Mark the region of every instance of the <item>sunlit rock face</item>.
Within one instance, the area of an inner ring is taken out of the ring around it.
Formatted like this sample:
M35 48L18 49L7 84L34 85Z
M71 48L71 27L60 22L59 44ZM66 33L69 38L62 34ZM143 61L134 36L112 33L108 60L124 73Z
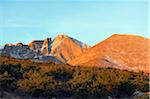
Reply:
M46 38L45 40L41 41L36 41L36 42L34 41L29 44L30 48L31 49L35 51L40 53L45 56L52 56L61 61L64 63L67 63L67 61L71 60L78 56L78 55L82 53L88 48L90 47L88 45L81 42L77 40L66 35L60 35L56 36L53 40L50 38Z
M50 55L55 57L64 62L65 63L68 61L73 59L78 56L82 53L88 48L90 47L88 45L81 42L68 36L64 35L57 35L59 36L55 37L51 45L51 50Z

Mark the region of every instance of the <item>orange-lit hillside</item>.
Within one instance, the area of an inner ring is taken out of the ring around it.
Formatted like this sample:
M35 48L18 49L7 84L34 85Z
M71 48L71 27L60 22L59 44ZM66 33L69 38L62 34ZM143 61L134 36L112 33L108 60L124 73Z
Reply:
M122 34L122 35L115 34L110 37L102 42L101 42L90 48L84 53L83 53L78 57L75 59L71 61L69 61L69 64L74 65L93 66L98 66L107 67L109 66L122 69L127 69L131 70L138 71L150 72L149 67L150 66L149 61L150 53L149 55L149 50L150 46L149 45L150 40L139 36L130 35L126 35Z

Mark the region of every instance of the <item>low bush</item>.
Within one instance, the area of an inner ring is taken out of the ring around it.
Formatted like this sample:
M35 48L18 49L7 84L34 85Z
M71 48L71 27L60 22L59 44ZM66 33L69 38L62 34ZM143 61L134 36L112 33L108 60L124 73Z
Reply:
M117 69L109 68L87 67L88 68L76 66L78 67L72 67L68 65L59 65L61 64L35 62L27 60L20 60L12 58L0 57L0 85L1 85L3 89L19 91L23 92L24 94L28 94L35 97L43 97L50 98L54 97L63 98L70 98L68 97L75 98L107 98L108 96L115 97L119 97L123 95L126 95L131 96L136 90L141 91L149 91L149 83L148 85L149 80L148 76L143 73L136 73Z

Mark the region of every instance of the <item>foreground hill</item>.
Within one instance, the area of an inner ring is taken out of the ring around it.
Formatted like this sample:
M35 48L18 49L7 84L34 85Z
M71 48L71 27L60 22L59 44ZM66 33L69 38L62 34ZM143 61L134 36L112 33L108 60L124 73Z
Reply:
M62 64L47 63L41 62L36 62L28 60L17 59L8 57L0 57L0 69L1 67L0 76L0 88L1 92L0 97L2 99L36 99L63 98L74 98L87 99L100 98L107 99L108 97L119 98L132 98L136 96L138 94L134 95L135 91L139 91L143 95L149 91L149 77L145 74L141 72L138 73L122 70L110 68L85 67L73 67L68 65Z
M149 61L150 53L149 55L150 44L150 40L139 36L129 35L119 35L115 34L110 37L102 42L101 42L90 48L85 52L83 53L78 57L73 60L68 62L71 65L76 65L89 66L108 67L112 67L121 69L125 69L137 71L141 71L148 72L150 73L149 67L150 65Z

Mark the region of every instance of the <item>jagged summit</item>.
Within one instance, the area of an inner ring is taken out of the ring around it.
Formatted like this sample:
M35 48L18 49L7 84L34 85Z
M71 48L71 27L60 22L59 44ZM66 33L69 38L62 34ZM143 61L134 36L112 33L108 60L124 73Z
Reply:
M64 34L61 34L55 37L53 43L51 44L55 46L57 42L57 45L61 44L62 41L66 39L70 39L74 42L77 43L80 47L85 48L89 48L90 46L74 38L68 36ZM54 46L54 48L55 48L55 47Z

